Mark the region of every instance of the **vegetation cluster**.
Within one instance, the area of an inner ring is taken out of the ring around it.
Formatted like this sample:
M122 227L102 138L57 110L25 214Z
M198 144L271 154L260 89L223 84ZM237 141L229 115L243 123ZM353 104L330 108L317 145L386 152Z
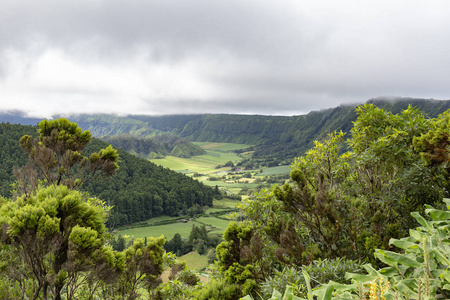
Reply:
M247 219L241 223L231 222L224 234L224 241L217 246L213 276L208 284L189 289L189 294L199 299L238 299L247 295L245 299L280 299L285 295L286 299L312 299L317 296L321 299L422 299L447 298L450 286L447 282L448 254L448 212L434 207L442 207L442 198L448 197L448 178L450 113L446 112L433 119L428 119L412 105L397 115L367 103L357 108L357 117L348 137L342 132L333 132L321 141L316 141L314 147L292 164L291 182L280 186L276 185L260 193L256 197L244 199L241 208ZM431 214L432 222L420 216L425 213ZM177 299L188 299L187 294L179 293ZM421 227L414 230L418 221Z
M171 173L92 138L89 132L66 120L42 121L39 125L39 136L25 133L19 143L30 162L14 170L17 180L10 198L2 197L0 207L0 278L0 294L1 298L49 299L359 299L445 299L450 297L449 249L450 201L441 199L449 197L450 127L450 110L430 119L413 106L393 112L369 103L356 108L354 121L346 131L335 130L312 142L314 146L292 162L289 182L280 176L271 179L283 181L252 196L243 198L240 206L241 220L229 223L221 239L210 234L206 226L193 226L187 239L176 233L167 243L164 237L139 239L127 244L124 237L115 241L108 233L107 226L143 221L157 215L177 216L182 212L193 212L212 205L213 195L224 196L217 186L211 189L180 173ZM184 124L185 134L195 134L197 138L211 138L210 116L172 117L173 125L159 118L152 128L168 131L172 126ZM176 257L188 251L208 254L212 263L203 275L179 262ZM250 168L234 175L256 182L256 172ZM188 123L207 126L204 132L189 131ZM218 116L237 124L240 117ZM171 270L164 283L161 276L164 270ZM141 173L139 184L129 179ZM250 134L254 128L250 122L245 129ZM137 121L146 123L145 117L136 117ZM18 157L12 157L9 163L14 165ZM173 177L180 185L170 184ZM13 125L1 124L6 130ZM205 274L209 280L201 280Z
M212 205L214 193L213 189L177 172L172 171L130 154L121 149L117 149L120 159L120 166L115 175L109 178L102 178L85 182L80 189L107 201L107 204L114 207L110 213L108 220L108 227L112 228L124 225L147 220L153 217L164 215L178 215L181 210L187 210L193 206L198 205L202 207ZM2 146L0 165L0 195L4 197L11 197L11 185L15 182L14 167L20 168L26 164L29 159L27 153L22 150L18 142L21 137L25 135L37 139L36 127L5 123L0 123L0 142ZM98 152L103 148L107 148L109 144L94 138L82 149L87 156Z

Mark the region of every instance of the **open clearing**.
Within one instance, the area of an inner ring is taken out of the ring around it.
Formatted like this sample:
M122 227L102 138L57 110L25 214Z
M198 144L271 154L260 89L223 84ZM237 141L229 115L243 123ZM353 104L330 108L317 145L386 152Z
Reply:
M208 259L206 255L201 255L196 252L191 252L178 258L179 262L186 262L187 266L191 269L194 269L201 270L207 267L208 265Z
M267 168L264 168L262 173L256 175L259 176L271 176L276 175L289 174L291 170L291 169L289 165L282 165L284 166L279 166Z
M178 219L177 217L161 216L150 219L147 222L149 226L125 229L117 231L114 235L126 235L130 238L158 237L164 235L167 240L172 239L175 234L179 233L182 238L188 238L193 225L197 226L201 226L205 225L208 226L211 233L222 234L228 225L229 221L217 218L213 216L207 217L200 217L192 220L185 223L179 222L168 224L151 226L156 223ZM205 211L206 214L216 212L224 211L229 211L230 209L234 209L239 201L227 198L220 200L214 200L213 206Z
M118 231L115 235L126 235L133 238L158 237L164 235L167 240L172 239L175 234L178 233L180 234L182 238L188 238L191 231L193 225L198 226L211 226L211 233L217 233L222 234L226 228L229 222L225 220L219 219L215 217L201 217L185 223L179 222L170 224L135 228L126 229Z
M182 158L170 156L167 156L163 159L152 159L151 161L156 164L173 170L182 172L186 174L193 173L212 173L216 171L215 167L219 165L224 164L229 161L236 162L242 159L239 155L230 151L251 147L251 145L228 143L193 142L197 145L206 150L207 154L192 157L190 158Z

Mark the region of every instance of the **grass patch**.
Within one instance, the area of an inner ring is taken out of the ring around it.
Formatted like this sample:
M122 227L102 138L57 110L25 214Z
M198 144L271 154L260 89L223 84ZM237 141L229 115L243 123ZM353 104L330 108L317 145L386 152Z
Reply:
M187 266L191 269L195 269L200 270L205 269L208 265L208 259L206 255L201 255L196 252L191 252L178 258L179 262L186 262Z
M196 156L189 158L182 158L170 156L167 156L163 159L152 159L151 161L156 164L176 171L180 171L180 170L184 173L196 173L194 172L203 173L207 172L209 173L214 172L217 165L223 164L229 161L235 162L241 160L241 158L237 154L233 153L229 153L210 151L208 149L207 154Z
M182 158L170 156L167 156L163 159L151 159L152 162L158 165L187 174L196 172L201 173L207 172L209 173L214 172L216 166L231 161L236 162L241 160L242 158L235 153L229 152L231 151L251 147L251 145L230 143L193 142L197 145L206 150L207 154L192 157L190 158Z
M201 217L186 223L180 222L169 224L126 229L120 230L115 233L115 236L122 235L128 235L128 241L132 238L158 237L162 235L168 240L172 239L175 234L179 233L182 238L189 238L190 233L193 225L198 226L202 226L204 225L212 227L210 232L215 233L222 234L228 225L229 221L223 220L212 216L210 217ZM235 207L236 201L234 201L234 206L228 208L224 205L224 208L212 208L210 212L228 210ZM171 217L159 217L149 220L152 224L166 219ZM231 204L224 204L229 205Z
M214 199L213 202L213 207L217 207L221 208L232 209L236 207L237 203L239 203L239 201L238 201L224 197L224 198L220 200Z
M271 176L276 175L289 174L291 170L290 167L290 165L286 165L284 166L280 166L267 168L263 169L263 172L256 175L259 176Z
M199 217L201 218L197 218L196 221L207 226L211 226L214 227L213 230L214 233L223 233L227 227L230 221L225 220L216 218L214 217Z
M115 235L120 235L124 236L125 234L131 237L137 238L154 237L158 237L164 235L167 241L168 240L172 239L175 234L178 233L180 234L182 238L188 238L192 228L192 224L195 224L197 226L201 226L202 224L195 221L190 221L187 223L182 223L180 222L176 223L157 226L152 226L136 228L127 229L118 231Z

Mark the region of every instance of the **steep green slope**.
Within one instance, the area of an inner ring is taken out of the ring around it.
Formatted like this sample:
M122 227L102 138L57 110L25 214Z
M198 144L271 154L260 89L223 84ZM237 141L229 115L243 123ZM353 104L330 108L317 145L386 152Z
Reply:
M343 105L338 107L312 112L305 115L288 117L284 116L238 115L218 114L155 116L132 116L122 117L107 115L84 115L74 116L70 119L76 122L83 128L88 129L96 136L128 134L139 137L147 137L163 133L180 136L193 141L240 143L255 145L253 158L261 160L270 161L274 165L281 162L289 162L295 157L303 154L313 146L313 141L324 137L327 133L339 130L348 131L356 117L354 109L358 105ZM368 101L382 108L397 113L406 108L410 104L416 107L429 117L434 117L450 108L450 101L445 101L405 98L388 99L383 97ZM178 149L174 153L179 153Z
M228 142L238 143L255 144L253 158L278 161L288 161L295 157L300 155L313 146L313 141L322 138L328 133L338 130L348 132L356 118L355 109L357 105L343 105L338 107L312 112L305 115L288 117L278 116L238 115L228 115L224 114L210 115L168 116L128 116L128 118L140 121L157 130L172 132L193 141ZM405 98L388 99L384 98L377 98L369 101L382 108L397 113L411 105L415 106L429 117L434 117L450 108L450 101L445 101Z
M122 149L117 149L120 156L119 169L113 178L98 180L86 183L82 189L114 206L109 219L109 226L126 224L146 220L152 217L163 215L177 215L180 210L187 209L196 204L203 206L212 206L213 196L213 190L197 181L184 175L156 165L148 161L129 154ZM1 148L0 155L1 196L10 197L10 186L14 181L12 170L13 166L21 166L27 162L27 155L20 149L18 141L25 134L36 135L36 127L20 125L13 125L6 123L0 123L0 144ZM109 145L99 139L94 139L85 149L85 155L89 155L92 151L97 151Z
M199 147L193 144L187 139L172 135L161 135L145 138L141 138L126 134L128 135L108 136L104 136L100 139L116 147L121 148L130 153L132 153L142 158L149 159L162 158L168 155L179 157L188 157L205 154L207 152Z
M114 115L96 114L82 114L68 117L72 122L76 122L84 130L89 130L94 137L98 137L120 135L127 135L127 134L139 137L146 137L161 133L160 131L156 130L150 126L148 124L138 120L126 117L122 117Z

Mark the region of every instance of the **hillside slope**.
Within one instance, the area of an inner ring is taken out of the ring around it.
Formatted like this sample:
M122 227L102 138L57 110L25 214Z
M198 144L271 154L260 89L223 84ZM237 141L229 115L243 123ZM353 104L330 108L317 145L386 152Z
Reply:
M225 142L242 143L255 145L253 157L259 159L289 162L295 157L302 155L313 146L313 141L322 138L328 133L338 130L348 132L356 118L355 109L357 105L343 105L338 107L312 112L305 115L295 116L228 115L224 114L153 116L131 116L123 117L124 122L132 123L134 132L166 132L178 135L193 141ZM450 101L403 98L390 99L384 98L377 98L367 101L381 108L397 113L406 108L410 104L416 107L429 117L434 117L450 108ZM109 128L109 134L118 134L123 132L123 128L115 123L97 122L93 115L87 128L100 128L104 126ZM77 117L73 120L78 122ZM131 130L127 133L133 134Z
M86 183L82 189L114 206L108 221L110 226L126 224L141 221L164 214L174 216L181 210L185 210L197 204L201 206L212 206L213 196L213 189L187 176L156 165L144 159L139 158L128 153L121 149L117 149L120 156L119 169L115 176ZM9 197L11 185L15 179L12 173L13 166L21 166L27 162L28 158L24 151L20 147L18 141L23 135L27 134L36 136L36 127L5 123L0 123L0 145L2 150L0 154L0 192L2 197ZM105 148L108 144L97 139L93 140L85 149L85 156L92 152Z
M304 152L313 146L313 141L322 138L328 133L338 130L348 132L356 118L355 109L356 105L342 105L337 107L319 111L314 111L304 115L296 116L229 115L225 114L151 116L133 115L122 117L107 115L81 115L69 117L71 120L78 123L81 128L90 130L94 136L115 135L121 135L126 134L138 137L146 137L158 135L163 133L180 136L191 141L228 142L255 145L253 158L272 162L272 164L283 163L289 163L293 158L304 154ZM434 117L450 108L450 101L403 98L390 99L386 98L377 98L367 101L385 109L397 113L406 108L410 104L416 107L429 117Z
M134 136L127 134L128 135L104 136L99 138L107 143L143 158L147 159L162 158L168 155L185 158L193 156L205 154L207 152L200 147L193 144L188 140L174 135L161 135L144 138Z

